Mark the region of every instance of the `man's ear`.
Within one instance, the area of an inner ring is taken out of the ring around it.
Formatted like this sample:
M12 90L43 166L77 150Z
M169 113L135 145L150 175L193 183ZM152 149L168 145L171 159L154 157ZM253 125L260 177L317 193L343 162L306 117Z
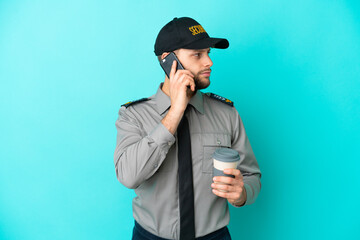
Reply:
M163 54L162 52L161 59L161 60L165 58L166 56L170 54L170 52L164 52Z

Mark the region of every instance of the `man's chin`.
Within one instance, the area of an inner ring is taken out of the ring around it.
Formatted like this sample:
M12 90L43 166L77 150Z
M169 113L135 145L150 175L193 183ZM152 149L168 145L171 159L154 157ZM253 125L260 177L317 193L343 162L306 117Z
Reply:
M210 80L208 79L200 79L202 80L198 80L194 83L196 84L196 88L197 90L206 89L210 84Z

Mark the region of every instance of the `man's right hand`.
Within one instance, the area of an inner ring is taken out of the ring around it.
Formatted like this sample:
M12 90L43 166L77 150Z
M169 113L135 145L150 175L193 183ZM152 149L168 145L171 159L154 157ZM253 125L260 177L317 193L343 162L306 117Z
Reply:
M183 113L186 108L188 103L195 92L195 86L194 75L188 70L176 70L177 65L177 61L174 61L171 69L169 83L169 89L171 104L171 108L179 113Z
M195 86L194 75L188 70L176 70L177 63L178 62L174 61L171 69L169 81L169 93L171 102L171 106L167 115L163 118L162 122L165 127L174 135L181 120L188 104L191 98L195 93Z

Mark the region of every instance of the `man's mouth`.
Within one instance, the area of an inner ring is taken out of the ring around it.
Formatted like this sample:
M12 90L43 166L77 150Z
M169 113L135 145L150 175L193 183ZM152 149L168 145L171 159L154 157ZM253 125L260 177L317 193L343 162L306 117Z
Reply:
M208 70L204 70L199 73L204 76L209 77L211 73L211 71L209 68Z

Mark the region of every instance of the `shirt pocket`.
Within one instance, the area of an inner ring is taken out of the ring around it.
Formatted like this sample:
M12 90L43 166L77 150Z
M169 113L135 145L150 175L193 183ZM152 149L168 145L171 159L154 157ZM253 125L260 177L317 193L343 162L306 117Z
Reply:
M202 134L203 155L202 164L202 172L208 174L212 174L213 172L213 161L212 156L216 149L219 148L230 148L231 146L231 138L230 134L218 133L205 133L207 134Z

